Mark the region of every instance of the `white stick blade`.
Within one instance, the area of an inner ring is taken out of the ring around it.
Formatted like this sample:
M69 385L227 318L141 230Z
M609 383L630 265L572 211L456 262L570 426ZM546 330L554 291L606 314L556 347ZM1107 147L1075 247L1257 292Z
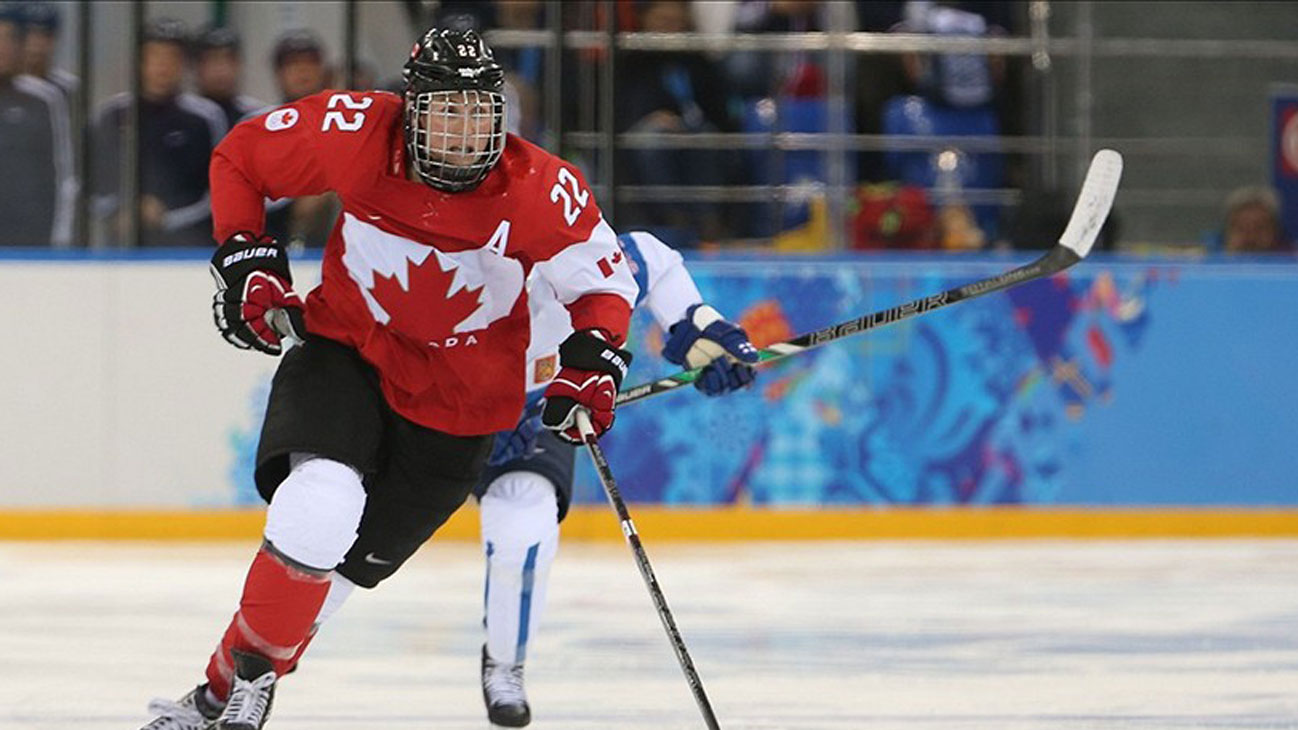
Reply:
M1094 155L1080 192L1078 200L1059 243L1074 251L1082 259L1090 252L1113 205L1123 169L1123 158L1116 150L1102 149Z

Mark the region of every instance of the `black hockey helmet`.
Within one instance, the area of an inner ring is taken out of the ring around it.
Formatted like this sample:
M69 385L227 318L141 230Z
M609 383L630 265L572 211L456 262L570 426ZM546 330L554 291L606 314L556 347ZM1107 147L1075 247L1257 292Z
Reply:
M425 183L439 190L457 192L473 189L489 174L499 160L504 148L504 69L495 60L492 52L476 31L433 28L427 31L413 47L410 58L402 68L405 87L405 139L408 156L416 172Z

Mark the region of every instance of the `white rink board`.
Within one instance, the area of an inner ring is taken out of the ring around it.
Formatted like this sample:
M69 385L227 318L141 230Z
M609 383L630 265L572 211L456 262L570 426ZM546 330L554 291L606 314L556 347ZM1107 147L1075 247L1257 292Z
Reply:
M1298 728L1298 541L981 542L967 543L898 542L658 546L646 535L651 557L722 724L728 730L860 730ZM7 730L131 730L143 724L145 703L155 694L178 695L194 684L232 610L254 545L198 546L0 543L0 728ZM376 592L358 594L322 633L299 672L283 681L268 730L479 730L485 728L477 677L482 559L472 545L434 544ZM704 727L625 546L565 545L554 570L549 616L534 644L528 667L535 730L666 730Z
M0 507L150 507L231 506L232 499L233 434L256 430L259 417L252 400L273 374L278 359L230 347L213 327L211 306L214 284L205 259L143 262L118 261L36 262L9 261L0 267L0 308L16 317L6 331L0 366L0 465ZM305 293L318 279L318 262L294 267L299 289Z

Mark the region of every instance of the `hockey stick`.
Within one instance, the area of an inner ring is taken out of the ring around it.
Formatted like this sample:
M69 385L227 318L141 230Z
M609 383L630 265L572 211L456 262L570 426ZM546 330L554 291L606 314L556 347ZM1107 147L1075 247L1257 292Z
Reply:
M622 530L635 558L637 564L680 665L709 730L721 730L708 698L663 594L604 454L598 444L597 436L584 409L577 409L576 422L609 501L620 520Z
M1035 261L1001 274L805 334L786 341L769 345L759 352L759 364L775 361L847 337L960 302L1003 290L1022 283L1054 275L1067 269L1080 261L1089 253L1112 206L1121 176L1123 164L1121 154L1105 148L1096 153L1090 165L1075 207L1058 244ZM632 387L619 393L616 402L620 406L669 391L694 382L701 375L702 367Z

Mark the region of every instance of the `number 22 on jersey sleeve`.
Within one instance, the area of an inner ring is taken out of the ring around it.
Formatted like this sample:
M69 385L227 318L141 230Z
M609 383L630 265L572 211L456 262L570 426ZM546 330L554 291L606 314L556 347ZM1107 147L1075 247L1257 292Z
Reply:
M556 203L562 201L564 218L569 226L574 224L589 201L589 191L581 188L578 179L570 170L564 167L560 167L558 173L558 180L550 190L550 201Z

